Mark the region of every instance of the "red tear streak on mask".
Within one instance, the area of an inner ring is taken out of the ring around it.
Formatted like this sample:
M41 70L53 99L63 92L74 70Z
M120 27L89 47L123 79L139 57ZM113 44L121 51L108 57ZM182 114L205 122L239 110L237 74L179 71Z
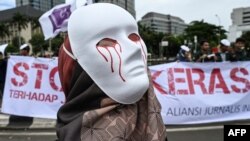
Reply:
M112 74L114 72L113 61L113 57L110 51L110 48L113 48L118 56L119 58L119 74L123 82L124 81L125 83L125 80L121 73L122 68L121 63L122 65L122 62L120 54L121 53L122 53L122 49L120 45L121 44L116 43L116 44L113 45L115 46L99 46L97 45L96 47L98 51L103 57L106 61L107 63L108 61L108 60L106 56L101 52L99 48L103 48L107 50L110 56L111 64L111 70ZM115 47L117 46L115 45L119 45L120 49L120 53L119 53Z
M140 40L140 44L142 49L142 53L143 55L142 56L145 64L146 66L146 59L147 61L146 57L146 53L143 47L142 40Z

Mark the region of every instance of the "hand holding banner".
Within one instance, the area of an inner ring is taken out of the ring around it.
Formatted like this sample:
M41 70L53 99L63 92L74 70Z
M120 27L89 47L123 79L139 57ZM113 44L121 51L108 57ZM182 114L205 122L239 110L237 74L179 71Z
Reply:
M165 124L195 124L228 121L233 120L250 119L250 103L249 105L250 97L250 62L245 62L233 63L229 62L217 63L178 63L174 63L164 64L150 67L151 72L156 95L162 107L162 116Z
M60 83L57 65L58 61L57 59L39 58L30 57L10 56L8 63L7 73L5 86L2 107L2 112L4 113L16 115L35 117L44 118L56 118L56 114L61 105L64 103L65 99Z
M161 113L165 124L195 124L228 121L232 120L249 119L250 117L250 62L242 62L236 63L224 62L222 63L172 63L154 66L150 67L155 93L161 105L162 109ZM44 118L56 118L57 111L64 102L64 95L61 88L57 67L57 59L37 58L29 57L11 56L8 62L8 68L3 100L2 112L12 114Z

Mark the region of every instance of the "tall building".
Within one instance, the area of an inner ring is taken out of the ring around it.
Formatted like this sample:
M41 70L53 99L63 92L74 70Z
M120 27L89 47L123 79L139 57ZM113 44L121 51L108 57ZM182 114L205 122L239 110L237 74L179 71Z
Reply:
M135 7L135 0L93 0L94 3L104 2L105 3L112 3L117 5L125 9L129 12L135 17L136 16Z
M27 5L29 5L36 9L43 11L47 11L49 10L56 5L63 3L65 3L65 0L16 0L16 7ZM93 0L93 3L98 3L102 2L107 3L112 3L117 5L125 9L129 12L135 17L136 16L135 9L135 0Z
M250 7L246 7L244 8L239 8L233 9L232 13L231 14L232 24L229 28L229 32L228 39L232 42L234 42L236 39L237 38L241 36L245 31L250 31Z
M27 5L29 5L34 8L42 11L47 11L49 10L56 5L63 3L65 3L65 0L16 0L16 7Z
M13 16L15 16L16 13L20 13L21 15L25 15L29 17L30 18L37 18L39 17L44 13L39 10L35 9L32 7L28 5L24 5L26 6L21 6L16 8L0 11L0 23L3 23L7 25L9 29L10 34L9 36L1 37L0 38L0 44L9 43L9 44L12 42L13 38L19 36L19 32L18 27L16 24L11 24ZM34 27L31 21L27 23L27 27L20 30L20 36L23 37L26 43L31 39L33 34L41 33L40 27L39 29L38 27L36 28Z
M235 25L250 25L250 7L246 7L248 8L241 8L233 9L233 12L231 14L232 24Z
M187 27L187 24L181 18L174 16L170 15L166 15L158 13L152 12L150 12L148 13L142 17L142 20L138 22L142 25L144 25L148 27L154 31L159 32L165 33L166 34L170 34L177 35L182 34Z

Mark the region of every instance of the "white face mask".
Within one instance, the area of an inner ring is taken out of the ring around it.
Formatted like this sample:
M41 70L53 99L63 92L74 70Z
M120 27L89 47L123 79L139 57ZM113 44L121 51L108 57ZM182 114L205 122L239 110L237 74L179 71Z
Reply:
M134 18L125 10L113 4L100 3L98 4L94 4L82 7L73 12L68 23L68 33L73 55L72 57L77 59L78 62L81 66L104 92L111 98L119 103L128 104L134 103L141 99L143 95L147 90L149 86L149 81L147 73L147 50L143 40L139 37L137 24ZM66 49L64 50L69 54Z

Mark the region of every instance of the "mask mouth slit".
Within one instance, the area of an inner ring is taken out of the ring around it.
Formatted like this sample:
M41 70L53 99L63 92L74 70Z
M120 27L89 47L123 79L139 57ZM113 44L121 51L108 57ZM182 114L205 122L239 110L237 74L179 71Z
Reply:
M146 62L147 58L146 53L143 47L142 41L140 39L140 43L142 50L142 56L145 64L146 66Z

